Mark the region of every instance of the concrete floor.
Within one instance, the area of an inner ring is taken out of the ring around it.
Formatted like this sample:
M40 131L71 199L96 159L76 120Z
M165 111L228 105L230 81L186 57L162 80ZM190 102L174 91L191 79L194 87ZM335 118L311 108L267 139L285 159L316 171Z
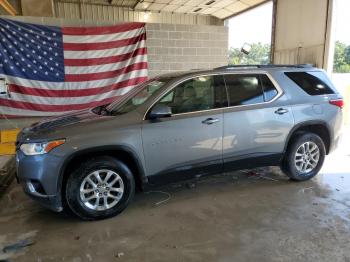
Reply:
M83 222L73 217L69 217L45 210L26 197L19 186L13 183L6 194L0 201L0 261L197 261L294 261L350 261L350 136L344 140L340 149L328 157L320 174L310 181L297 183L289 181L277 168L262 169L259 174L264 176L249 176L243 172L238 172L220 175L198 181L193 188L180 184L165 187L156 192L138 194L130 207L117 217L97 222ZM169 197L169 201L159 203Z

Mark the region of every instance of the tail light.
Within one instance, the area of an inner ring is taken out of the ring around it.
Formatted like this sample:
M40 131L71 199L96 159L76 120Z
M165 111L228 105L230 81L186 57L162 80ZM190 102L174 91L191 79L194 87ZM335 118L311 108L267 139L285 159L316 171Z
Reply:
M335 100L329 100L329 103L336 106L340 108L343 108L344 104L344 103L343 99L337 99Z

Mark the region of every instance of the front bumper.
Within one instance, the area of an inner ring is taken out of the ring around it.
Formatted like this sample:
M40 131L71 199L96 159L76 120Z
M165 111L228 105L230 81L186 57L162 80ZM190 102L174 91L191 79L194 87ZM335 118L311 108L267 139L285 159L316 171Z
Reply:
M23 188L24 192L33 199L45 207L57 212L63 211L63 209L60 186L59 173L62 161L60 157L54 155L49 153L44 155L28 156L24 155L19 149L16 153L16 167L18 180Z

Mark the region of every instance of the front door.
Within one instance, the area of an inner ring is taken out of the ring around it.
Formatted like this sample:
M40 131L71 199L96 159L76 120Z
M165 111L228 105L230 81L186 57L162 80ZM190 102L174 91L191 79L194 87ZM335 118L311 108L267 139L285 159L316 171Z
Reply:
M224 89L223 76L200 76L184 81L175 87L155 104L161 103L170 107L172 111L172 116L165 118L154 120L144 120L142 131L142 135L147 174L150 182L154 184L186 179L195 176L199 176L222 171L223 164L222 157L223 121L222 96Z

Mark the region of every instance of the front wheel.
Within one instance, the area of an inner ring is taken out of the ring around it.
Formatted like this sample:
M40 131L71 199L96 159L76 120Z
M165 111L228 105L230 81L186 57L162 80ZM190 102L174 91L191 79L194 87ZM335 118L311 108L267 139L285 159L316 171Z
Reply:
M286 174L290 178L297 181L304 181L312 178L319 172L322 167L325 157L326 152L324 144L322 140L318 135L311 133L305 133L294 138L289 146L287 151L282 165L282 169Z
M66 189L66 199L69 207L76 215L85 220L93 220L102 219L114 216L124 210L133 197L135 190L135 184L133 176L130 170L126 165L114 158L107 156L103 156L88 161L81 164L68 178Z

